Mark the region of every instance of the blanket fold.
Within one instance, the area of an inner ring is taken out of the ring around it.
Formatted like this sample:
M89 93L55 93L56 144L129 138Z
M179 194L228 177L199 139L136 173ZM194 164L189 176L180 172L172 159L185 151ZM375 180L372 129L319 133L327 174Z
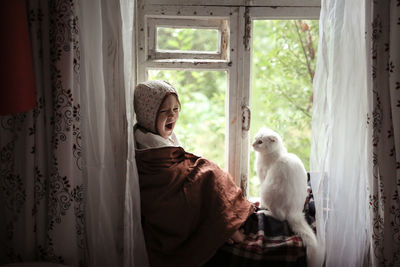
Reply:
M186 152L180 147L163 147L143 150L136 150L136 160L139 173L139 178L141 197L142 223L151 266L199 266L211 258L218 248L226 242L231 236L246 220L254 210L253 205L243 197L241 189L235 185L231 176L210 161Z

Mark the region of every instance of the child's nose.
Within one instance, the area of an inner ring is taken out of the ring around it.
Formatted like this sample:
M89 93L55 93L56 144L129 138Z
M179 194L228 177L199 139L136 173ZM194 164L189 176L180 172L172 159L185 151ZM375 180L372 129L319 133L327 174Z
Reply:
M172 109L168 110L168 115L169 117L173 117L174 116L176 112Z

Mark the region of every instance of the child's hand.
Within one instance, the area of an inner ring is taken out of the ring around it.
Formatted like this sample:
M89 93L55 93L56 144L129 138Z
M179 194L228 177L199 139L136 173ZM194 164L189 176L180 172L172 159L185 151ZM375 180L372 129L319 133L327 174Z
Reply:
M238 230L234 232L234 233L228 241L229 244L238 243L242 243L245 239L245 235L240 231Z

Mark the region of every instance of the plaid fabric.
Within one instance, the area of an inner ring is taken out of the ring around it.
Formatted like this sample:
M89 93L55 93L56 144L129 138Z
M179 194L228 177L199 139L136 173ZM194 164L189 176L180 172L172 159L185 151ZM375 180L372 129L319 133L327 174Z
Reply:
M244 242L239 244L224 244L217 252L204 266L208 267L215 266L244 266L248 267L265 266L307 266L306 257L306 250L300 237L294 234L291 230L287 221L279 221L272 217L268 210L258 210L250 216L241 228L244 232L246 238ZM315 207L311 188L309 188L304 210L306 219L315 231Z

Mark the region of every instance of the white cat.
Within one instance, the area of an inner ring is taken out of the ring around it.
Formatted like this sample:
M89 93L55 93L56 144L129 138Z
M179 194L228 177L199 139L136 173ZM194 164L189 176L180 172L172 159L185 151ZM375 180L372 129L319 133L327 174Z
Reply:
M315 235L311 228L306 221L303 212L304 205L307 194L307 174L303 164L299 158L294 154L288 153L282 142L281 137L275 132L270 129L262 127L256 135L253 145L256 155L256 171L260 181L260 204L261 208L266 208L272 212L272 216L282 221L287 220L291 228L296 234L300 235L307 248L307 259L309 266L314 263L317 250L317 243Z

